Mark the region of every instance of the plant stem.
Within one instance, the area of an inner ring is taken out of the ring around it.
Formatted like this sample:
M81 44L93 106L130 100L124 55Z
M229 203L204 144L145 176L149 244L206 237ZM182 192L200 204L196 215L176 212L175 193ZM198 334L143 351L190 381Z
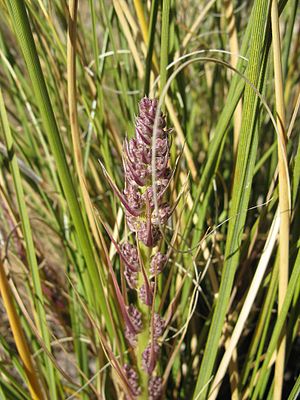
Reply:
M150 322L151 321L150 314L150 307L143 303L138 295L138 306L139 310L142 314L143 322L143 330L137 337L138 339L136 351L137 360L137 364L140 376L140 383L142 390L139 400L148 400L148 373L143 369L142 364L142 356L143 352L147 347L149 342ZM142 262L147 274L149 268L150 252L148 248L141 243L139 243L139 248L141 255ZM138 278L138 287L140 288L144 283L144 279L143 272L141 271Z
M272 2L271 15L274 63L275 93L277 117L277 126L279 134L278 139L278 154L279 176L279 197L280 219L279 246L280 267L279 268L278 305L278 316L280 313L285 297L288 284L289 262L289 221L290 199L290 193L289 176L287 162L286 143L285 120L285 115L281 53L280 33L279 26L278 5L277 0ZM276 362L275 365L274 399L281 400L284 371L286 342L285 326L278 345Z

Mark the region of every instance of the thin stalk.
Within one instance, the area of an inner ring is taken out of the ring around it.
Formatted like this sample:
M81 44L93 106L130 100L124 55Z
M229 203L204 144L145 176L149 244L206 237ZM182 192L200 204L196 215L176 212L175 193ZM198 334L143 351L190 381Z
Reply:
M143 39L146 45L148 42L148 36L149 38L148 28L146 20L144 13L142 2L139 0L134 0L133 2L138 18L139 23L142 33Z
M136 351L137 355L137 362L140 378L140 384L142 391L140 397L139 395L139 400L148 400L148 375L146 371L144 371L142 364L142 355L144 351L148 345L149 339L149 326L150 322L149 315L149 307L144 304L138 299L138 307L142 314L143 318L143 331L137 335L138 339ZM142 276L139 280L139 284L143 284L144 280ZM142 275L141 273L138 275Z
M162 22L161 41L160 64L160 92L161 94L166 84L167 78L167 67L168 63L169 45L169 27L170 5L170 0L163 0L162 18Z
M155 52L153 55L154 46L155 28L157 17L159 1L157 0L152 1L150 16L149 29L149 38L147 46L147 51L145 71L144 86L144 91L145 95L149 96L151 68L152 64L152 61L155 66Z
M295 25L295 21L297 14L299 0L293 0L289 2L289 17L287 30L285 33L285 48L282 53L283 63L283 76L285 80L287 78L288 70L289 64L288 66L291 45L293 37L293 33Z
M271 8L271 20L273 44L274 68L275 93L277 117L277 125L279 134L278 141L278 155L279 177L279 197L280 219L279 242L279 273L278 296L278 315L280 314L287 289L288 283L289 261L289 238L290 194L289 179L287 163L285 122L285 115L284 96L281 53L281 46L279 24L278 7L277 0L273 0ZM282 395L282 391L285 360L286 338L285 328L284 326L281 338L278 345L275 367L274 400L280 400Z
M232 0L223 0L225 12L225 16L227 21L227 30L229 37L229 44L231 53L230 57L231 61L231 65L236 68L238 61L239 48L235 17L233 10L233 4ZM235 111L234 116L234 137L233 146L234 158L236 158L238 141L241 126L242 106L242 101L240 100Z
M96 19L95 6L94 1L90 0L89 1L90 9L91 13L92 23L93 43L93 49L95 62L96 70L96 76L97 78L100 71L99 70L99 52L97 39L96 26ZM69 7L71 8L71 3Z

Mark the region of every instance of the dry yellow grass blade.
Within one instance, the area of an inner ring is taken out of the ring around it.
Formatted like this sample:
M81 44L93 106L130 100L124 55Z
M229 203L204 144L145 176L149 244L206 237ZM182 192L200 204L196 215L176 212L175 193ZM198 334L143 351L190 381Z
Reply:
M280 220L279 243L279 275L278 298L278 314L280 313L287 289L288 284L289 262L289 232L290 202L290 195L289 178L287 164L286 142L285 121L284 93L283 86L282 66L281 55L281 45L279 25L278 7L277 0L273 0L271 10L271 18L273 45L274 67L275 97L276 101L277 121L277 126L279 134L278 141L278 157L279 179L279 198ZM280 400L282 395L282 390L284 370L285 358L286 340L285 329L283 329L282 337L278 347L278 351L275 366L275 374L273 400Z
M138 18L139 23L142 33L143 39L146 45L147 45L149 36L148 27L144 13L142 4L140 0L134 0L134 5Z
M148 43L149 37L149 32L145 16L143 11L143 7L140 0L134 0L134 5L135 9L138 19L144 42L145 54L146 57ZM157 58L155 52L153 52L152 62L153 62L156 72L159 70L159 67ZM129 18L127 17L127 13L126 12L126 17Z
M126 18L133 33L135 37L137 36L139 32L139 28L130 10L129 5L125 0L118 0L118 2L123 11L124 15Z
M44 399L40 384L37 376L26 339L23 332L19 318L14 305L7 277L4 268L4 264L0 258L0 290L3 301L4 306L6 310L9 322L12 332L17 349L21 359L24 365L24 370L26 374L28 382L28 388L33 399L34 400L40 400Z
M139 78L142 79L144 75L144 69L141 61L139 55L137 48L135 44L135 41L132 35L128 24L125 17L119 0L113 0L113 2L114 8L119 20L120 24L121 25L128 44L130 50L134 59L138 72Z

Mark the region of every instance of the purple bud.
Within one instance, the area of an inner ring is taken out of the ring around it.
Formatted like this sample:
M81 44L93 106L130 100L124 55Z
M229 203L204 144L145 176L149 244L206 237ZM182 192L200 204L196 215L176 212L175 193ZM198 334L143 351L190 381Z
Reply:
M141 394L141 388L139 385L138 379L138 375L137 373L132 367L127 364L126 363L123 367L124 372L132 395L135 399L136 398ZM131 398L128 396L125 397L126 400L128 399L129 400Z
M154 247L160 239L161 237L161 233L159 229L159 227L151 225L150 226L150 231L146 222L143 223L141 223L140 227L137 233L138 235L138 239L143 242L146 246L150 247Z
M129 162L134 165L138 162L146 164L150 164L151 162L151 156L152 156L150 147L143 145L145 144L138 143L136 139L131 139L128 143L126 139L124 143L125 145L124 150L125 148L125 153Z
M139 296L142 302L148 306L151 306L153 301L153 294L154 286L154 282L151 282L150 285L147 285L143 284L140 289L139 292Z
M159 400L162 394L162 378L158 376L153 376L149 378L148 388L149 400Z
M138 279L137 272L131 270L126 266L124 273L124 275L126 279L128 286L132 289L136 288L137 287L137 283Z
M158 337L162 336L163 332L165 328L165 323L164 319L158 314L156 313L154 314L153 329L153 335L155 339L160 338Z
M125 213L128 226L131 231L136 233L139 240L149 247L154 247L161 238L161 233L157 225L162 225L166 223L170 215L170 208L166 204L162 204L164 194L169 184L172 174L170 168L168 167L170 148L168 136L169 132L166 128L166 120L164 115L160 112L159 114L154 146L155 146L156 198L159 211L153 214L154 204L154 197L152 187L152 143L155 118L158 106L158 100L145 97L139 102L139 115L136 119L135 137L129 140L125 139L123 149L123 160L126 186L123 194L118 193L125 207ZM130 286L134 285L134 279L127 274Z
M136 246L133 245L128 242L125 242L122 246L121 248L123 256L126 261L126 265L128 265L130 269L132 269L134 271L138 271L140 268L139 262L138 253Z
M136 346L136 334L142 331L143 327L142 320L142 315L131 303L131 305L127 307L123 310L123 314L125 322L125 336L133 348L134 347Z
M142 354L142 366L145 371L150 375L151 375L154 369L158 359L160 352L160 348L157 342L152 342L154 343L149 344Z
M156 157L160 157L162 156L169 155L169 145L168 138L166 137L164 138L157 138L156 141Z
M144 207L144 202L140 193L138 189L137 185L131 184L127 184L127 186L125 190L124 189L124 194L129 206L131 210L141 211Z
M156 209L153 213L151 219L152 223L156 225L160 225L158 224L164 225L166 224L171 214L171 207L166 203L161 205L160 205L158 209L158 215L156 211Z
M137 185L142 187L146 185L149 181L151 176L151 172L150 167L146 165L141 163L137 163L134 165L130 163L127 163L125 173L126 171L126 176L127 180L133 181Z
M137 340L136 333L135 333L130 329L127 326L125 329L125 336L131 347L135 348L137 344Z
M131 320L132 324L134 327L136 333L141 332L143 328L142 318L142 314L138 311L138 309L131 304L127 308L128 313Z
M155 116L156 110L158 103L157 99L154 99L152 100L145 96L140 102L139 105L139 111L141 115L147 114L154 118Z
M153 257L150 264L150 271L152 275L156 275L162 272L163 269L167 261L167 256L161 253L162 252L157 252Z
M138 231L141 224L141 222L139 218L137 218L128 212L126 210L125 212L127 224L131 232L136 232Z
M168 154L167 154L163 156L156 157L155 166L155 170L157 178L164 177L167 170L168 158Z

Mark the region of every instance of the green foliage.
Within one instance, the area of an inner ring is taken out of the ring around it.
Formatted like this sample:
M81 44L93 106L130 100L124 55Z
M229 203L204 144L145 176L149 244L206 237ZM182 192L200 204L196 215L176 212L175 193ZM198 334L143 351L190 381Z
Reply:
M67 65L68 1L0 1L0 256L4 260L17 310L33 359L45 399L122 399L128 391L121 372L122 366L133 361L133 353L126 341L123 321L109 269L111 262L126 304L137 302L137 294L125 290L124 265L107 233L108 228L118 244L133 238L124 220L124 211L101 170L99 159L118 187L124 188L122 154L124 137L132 137L138 102L146 94L157 97L168 87L162 106L172 130L171 164L176 169L168 192L173 204L178 202L159 246L170 257L167 266L157 281L157 298L155 307L169 323L162 338L162 352L156 373L165 379L164 399L244 398L270 398L276 385L274 371L276 350L282 337L286 337L285 378L282 398L295 399L299 390L299 362L299 306L300 298L299 207L300 150L299 137L299 81L297 73L299 46L295 33L299 24L298 0L281 1L278 6L282 31L281 49L283 68L287 142L287 163L289 170L291 211L289 250L289 281L281 311L277 310L278 294L279 248L277 243L279 194L276 114L270 2L266 0L247 2L207 2L203 7L196 2L154 1L150 2L100 1L79 2L77 22L76 73L79 150L74 143L69 114L68 86L70 81ZM0 353L0 399L29 399L25 368L14 344L5 310L1 302ZM239 54L236 66L232 66L232 32L237 33ZM253 299L249 290L257 273L259 278ZM234 133L239 125L239 145L234 149ZM78 169L76 150L80 152L83 170ZM240 103L242 114L235 114ZM236 343L230 351L230 340ZM214 380L221 375L221 383Z

